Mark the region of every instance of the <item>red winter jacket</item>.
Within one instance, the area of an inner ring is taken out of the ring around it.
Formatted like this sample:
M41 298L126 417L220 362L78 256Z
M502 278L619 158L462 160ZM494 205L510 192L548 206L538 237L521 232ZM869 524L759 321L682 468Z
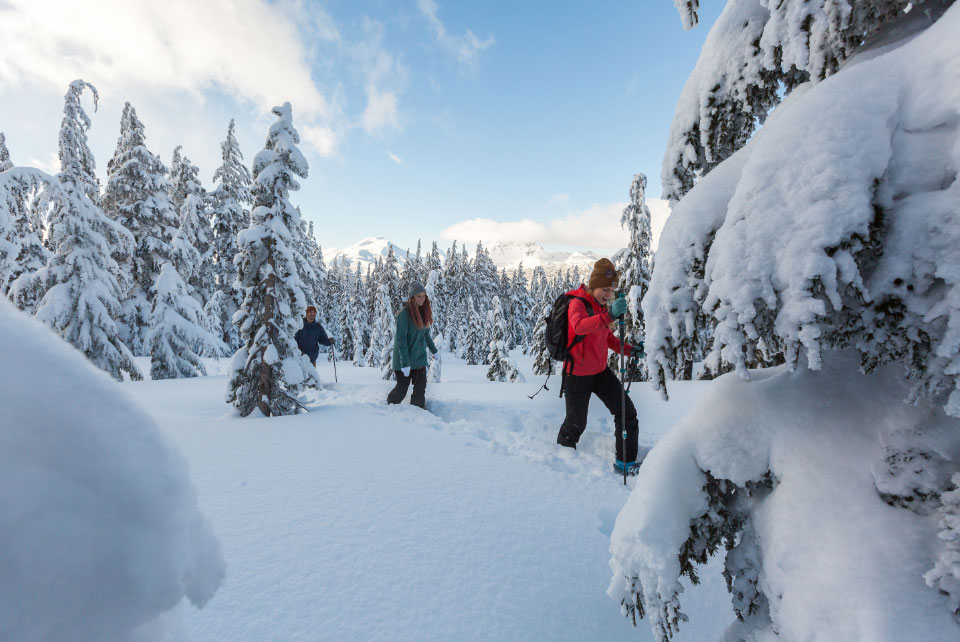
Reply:
M620 351L621 343L609 326L615 321L609 314L606 307L601 306L588 291L585 285L581 285L578 289L567 292L569 296L580 297L571 299L568 306L568 337L572 339L576 335L584 335L582 340L570 350L572 361L572 374L576 376L586 376L598 374L606 369L608 350ZM589 304L594 314L589 316L585 307ZM628 343L625 348L628 355L630 348Z

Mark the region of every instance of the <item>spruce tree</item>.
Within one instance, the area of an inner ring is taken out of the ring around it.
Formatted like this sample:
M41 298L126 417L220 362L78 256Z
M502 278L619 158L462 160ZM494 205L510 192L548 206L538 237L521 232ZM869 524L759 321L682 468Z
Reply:
M174 152L175 164L171 172L172 186L171 190L172 200L179 213L179 225L171 245L171 259L177 270L190 287L192 295L196 297L201 305L205 305L213 293L216 277L212 260L211 230L207 195L198 178L199 169L185 157L180 155L178 146ZM205 327L212 327L205 320Z
M212 324L219 328L222 340L235 352L241 345L240 334L231 320L242 302L242 291L236 284L237 273L235 259L239 252L237 241L238 233L249 225L249 212L246 208L251 200L250 188L251 180L250 174L243 162L243 157L234 134L235 124L231 119L226 138L221 144L222 164L214 173L214 181L218 184L210 195L212 235L211 248L211 259L214 272L214 290L206 306L205 311Z
M354 340L354 352L352 356L354 365L363 367L367 365L366 355L371 341L370 336L371 332L366 303L368 296L360 266L358 261L355 270L355 278L352 284L353 288L350 297L349 309L351 313L352 329Z
M300 189L295 177L306 178L309 165L298 148L299 134L293 125L290 103L272 109L278 120L270 127L264 149L253 160L253 184L254 208L250 227L239 234L238 280L244 290L243 302L235 317L243 344L233 358L227 398L246 417L257 407L266 416L295 414L303 408L301 396L308 384L319 386L320 382L315 370L296 345L294 334L300 327L300 316L306 306L302 282L298 273L294 253L299 214L289 199L289 192Z
M541 312L533 332L532 345L531 349L534 360L532 370L533 374L551 376L556 370L554 363L549 351L546 340L547 320L551 312L552 304L544 299L541 300L539 309Z
M379 368L383 373L383 379L390 379L393 375L392 363L395 329L395 322L389 290L387 284L381 284L378 288L376 295L373 330L371 338L369 362L371 366Z
M442 375L442 353L444 349L444 342L442 334L436 334L433 338L435 344L438 350L436 357L430 362L428 375L431 382L437 383L441 381ZM428 298L431 302L431 308L433 311L433 302L436 298L437 286L441 277L441 273L440 269L432 269L428 274L425 285L425 290Z
M476 253L474 257L472 279L475 284L475 293L477 301L490 302L493 296L497 294L499 287L500 280L496 266L491 259L487 250L483 247L482 242L477 242Z
M293 245L294 258L300 278L304 285L304 294L309 304L320 305L321 309L318 313L318 317L326 327L335 328L338 310L334 308L323 309L323 282L324 276L316 271L313 262L317 252L318 246L305 220L300 218L295 234L295 241ZM335 304L336 300L332 298L326 305ZM296 213L301 216L299 206Z
M161 264L171 259L171 244L176 228L176 213L170 198L171 186L166 177L167 171L161 160L146 148L144 127L131 104L127 102L122 113L120 134L115 152L107 167L108 179L103 199L104 209L109 216L124 226L134 236L134 252L122 267L129 276L130 288L122 302L125 325L124 335L135 355L147 355L145 338L149 330L151 313L150 292L157 278Z
M14 167L14 165L11 160L8 148L6 144L5 136L4 132L0 132L0 172L3 172Z
M350 305L346 304L340 307L337 323L337 331L336 350L338 350L341 356L341 361L344 356L352 357L355 353L354 328L352 310Z
M531 292L524 270L522 260L513 274L512 283L513 298L512 315L512 324L514 333L513 344L521 347L524 354L528 352L531 340L536 301Z
M91 195L99 197L94 159L87 142L90 120L79 101L84 88L89 88L97 104L98 94L93 86L81 80L72 82L65 96L64 115L59 136L59 154L62 171L57 175L62 192L54 202L51 217L52 240L56 251L48 265L36 273L44 293L37 307L36 317L79 350L92 362L119 381L126 374L135 381L142 378L130 351L121 339L117 319L121 316L120 289L121 269L112 257L133 247L133 237L123 227L106 216Z
M405 294L410 283L401 283L401 276L398 262L392 245L389 244L387 254L382 263L380 275L380 283L387 286L391 304L393 310L399 310L405 302L406 298Z
M37 169L9 167L0 174L0 294L6 295L23 311L32 314L43 292L42 284L35 278L38 271L48 264L51 253L42 242L43 228L42 213L51 207L54 200L60 196L59 181Z
M620 225L630 232L630 243L620 255L618 265L620 276L619 289L626 294L628 307L624 320L626 341L632 345L636 345L644 339L644 325L640 303L648 288L651 276L650 259L651 227L651 213L645 202L645 192L647 180L644 174L639 173L634 176L630 189L630 202L623 211ZM629 381L643 381L647 380L646 369L641 361L631 361L627 374ZM689 362L702 359L702 355L690 355ZM620 356L611 354L611 363Z
M422 279L419 268L417 264L419 260L419 243L418 245L418 254L416 258L410 252L409 247L406 251L400 278L400 283L403 288L407 288L411 282L415 280L419 281Z
M516 332L513 315L515 294L513 291L513 285L512 281L508 275L505 268L502 268L500 272L499 283L496 296L499 297L503 311L505 330L505 341L508 349L513 350L516 346L515 336Z
M479 365L485 360L486 354L484 339L484 316L477 312L472 296L467 299L464 311L464 321L460 338L461 357L466 361L467 365Z
M506 381L523 383L525 380L514 362L510 357L507 343L508 333L506 320L499 296L494 296L492 303L491 340L488 346L488 361L490 365L486 375L488 380L495 381Z
M151 360L151 378L155 380L193 377L207 373L200 357L202 353L221 354L225 348L220 341L210 334L204 326L204 315L199 303L191 294L189 287L172 264L164 262L155 285L150 332L148 338Z

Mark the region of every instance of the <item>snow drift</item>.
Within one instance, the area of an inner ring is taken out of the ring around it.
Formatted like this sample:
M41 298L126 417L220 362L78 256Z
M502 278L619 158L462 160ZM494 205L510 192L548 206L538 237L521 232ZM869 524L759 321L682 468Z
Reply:
M611 539L613 580L608 593L631 615L645 613L659 639L669 638L687 618L680 606L680 575L697 579L697 567L723 546L727 548L725 574L737 618L728 640L757 639L748 635L776 631L786 640L938 641L956 638L960 632L944 597L926 585L923 574L934 566L939 546L931 515L890 505L916 501L916 487L922 485L911 467L897 479L887 474L887 461L896 451L894 444L904 433L923 436L927 457L946 462L960 457L960 422L926 403L917 408L901 402L907 385L891 366L869 376L857 374L856 354L833 355L822 371L788 371L785 366L754 372L749 383L731 373L718 379L690 412L651 451L642 465L635 489L618 518Z
M6 365L0 372L0 407L4 408L0 433L0 640L71 641L129 640L135 629L177 605L184 596L200 608L213 596L225 574L218 541L200 512L185 462L157 430L153 421L118 390L115 383L42 325L15 310L6 300L0 300L0 350Z

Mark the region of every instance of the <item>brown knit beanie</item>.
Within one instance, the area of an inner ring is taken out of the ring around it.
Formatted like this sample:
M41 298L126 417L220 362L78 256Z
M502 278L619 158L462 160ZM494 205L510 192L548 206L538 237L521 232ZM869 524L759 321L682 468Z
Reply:
M608 258L603 258L596 262L588 280L588 289L591 290L613 286L615 287L619 279L619 275L616 271L614 264Z

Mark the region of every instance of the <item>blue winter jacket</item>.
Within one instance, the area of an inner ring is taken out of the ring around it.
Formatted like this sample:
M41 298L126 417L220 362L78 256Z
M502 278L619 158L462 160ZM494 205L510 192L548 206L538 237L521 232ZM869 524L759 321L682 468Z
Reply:
M318 321L308 322L304 319L304 324L302 328L296 332L294 337L301 352L307 355L312 363L317 360L319 353L319 345L331 346L331 341Z

